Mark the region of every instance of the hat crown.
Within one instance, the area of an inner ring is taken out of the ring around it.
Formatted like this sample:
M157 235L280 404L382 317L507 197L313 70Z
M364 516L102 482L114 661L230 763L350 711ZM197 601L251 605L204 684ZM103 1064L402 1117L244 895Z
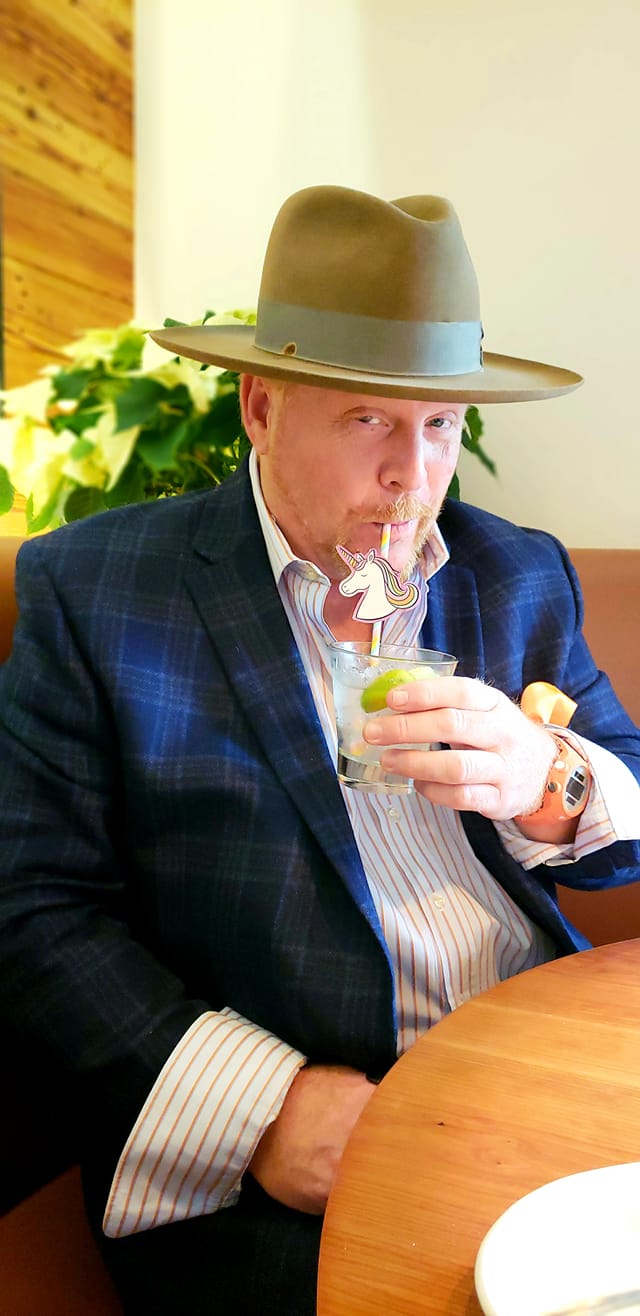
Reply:
M480 320L479 294L475 273L456 212L449 201L439 196L411 196L388 202L356 190L333 186L321 186L299 190L284 203L276 217L266 251L259 300L318 310L397 321L454 323Z

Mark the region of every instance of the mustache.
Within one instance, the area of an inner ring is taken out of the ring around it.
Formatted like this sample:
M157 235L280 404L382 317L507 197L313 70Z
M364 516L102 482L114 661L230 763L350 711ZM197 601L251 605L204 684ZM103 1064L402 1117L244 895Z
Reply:
M429 520L433 518L433 510L430 506L414 496L402 495L398 500L380 506L370 515L363 519L374 521L384 524L402 522L410 520Z

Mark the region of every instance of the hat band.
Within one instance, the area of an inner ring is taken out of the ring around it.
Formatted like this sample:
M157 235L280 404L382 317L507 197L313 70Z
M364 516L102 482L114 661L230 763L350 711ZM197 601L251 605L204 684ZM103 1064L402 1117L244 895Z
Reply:
M266 351L327 365L366 372L413 376L463 375L482 370L482 326L480 322L431 322L392 320L305 307L259 298L254 345Z

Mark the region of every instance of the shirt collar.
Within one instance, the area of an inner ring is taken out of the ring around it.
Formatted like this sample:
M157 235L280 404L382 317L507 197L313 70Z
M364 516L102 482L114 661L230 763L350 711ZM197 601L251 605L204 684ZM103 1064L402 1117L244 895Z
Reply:
M249 459L249 470L252 489L258 517L275 581L278 585L287 566L308 578L330 584L329 579L315 563L300 558L294 554L285 536L268 509L262 492L256 451L252 448ZM429 580L449 560L449 553L437 523L430 532L424 546L422 558L418 565L425 580Z

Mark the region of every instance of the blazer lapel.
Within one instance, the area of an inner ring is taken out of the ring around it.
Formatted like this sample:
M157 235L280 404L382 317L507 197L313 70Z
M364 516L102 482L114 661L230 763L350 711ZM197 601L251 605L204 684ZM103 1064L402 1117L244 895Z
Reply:
M193 545L197 556L185 573L186 583L233 690L270 764L380 941L382 935L344 804L300 656L274 582L246 470L217 490L215 497L203 501L203 512Z

